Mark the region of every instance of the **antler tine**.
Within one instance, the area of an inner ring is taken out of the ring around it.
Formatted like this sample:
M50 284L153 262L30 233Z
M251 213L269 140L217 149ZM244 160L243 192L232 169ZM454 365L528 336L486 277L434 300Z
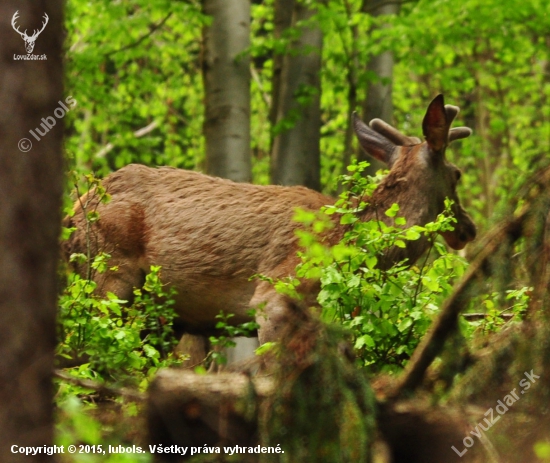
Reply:
M420 139L416 137L409 137L403 134L398 130L389 124L380 119L377 118L370 121L369 126L374 130L380 134L387 138L395 144L401 146L413 145L422 143Z
M448 139L449 143L455 140L469 137L472 133L471 129L467 127L457 127L449 130L449 137ZM445 105L445 109L447 117L450 125L460 112L460 108L456 106L452 105Z
M419 144L422 142L420 138L406 136L394 127L380 119L377 118L372 120L369 124L371 128L391 141L396 145L403 146ZM457 127L449 130L449 143L455 140L467 138L472 134L472 130L467 127ZM457 106L447 104L445 106L445 110L449 124L450 126L460 112L460 108Z
M42 28L39 30L35 29L33 35L33 37L36 37L42 33L48 23L49 19L48 15L45 12L43 18L45 20L42 24Z
M445 104L445 111L450 126L454 120L459 113L461 109L457 106L447 104L446 106Z
M49 18L47 14L45 12L43 17L45 21L44 20L42 28L40 32L42 32L45 28L49 21Z
M450 129L449 134L449 143L455 140L462 139L469 137L472 133L471 129L467 127L458 127Z
M15 27L15 23L19 16L18 9L13 16L12 18L12 22L11 23L13 27Z
M26 35L19 30L19 26L16 25L16 22L19 17L19 16L18 9L12 18L12 23L11 21L12 28L22 36Z

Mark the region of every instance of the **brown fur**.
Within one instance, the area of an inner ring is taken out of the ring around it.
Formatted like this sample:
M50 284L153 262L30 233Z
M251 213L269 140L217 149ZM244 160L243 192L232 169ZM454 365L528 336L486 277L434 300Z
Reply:
M102 183L113 199L105 205L93 198L89 199L88 210L98 209L100 220L93 225L90 239L92 256L101 251L111 253L110 265L118 265L118 271L94 275L100 293L113 292L123 299L131 299L133 287L143 284L145 274L152 265L161 265L163 282L177 289L176 311L189 332L207 331L215 325L215 316L221 311L235 314L233 321L239 323L248 320L246 313L249 309L265 305L258 319L260 342L276 339L292 304L287 297L276 293L269 283L250 279L255 273L277 278L293 275L298 260L295 232L299 225L291 220L296 207L314 211L333 202L331 198L303 187L262 186L238 183L193 172L165 167L155 169L139 165L129 165L108 176ZM444 148L435 150L427 143L400 147L358 121L356 130L362 146L370 153L388 163L391 171L375 192L363 216L364 220L375 218L388 220L384 213L396 201L409 226L433 221L442 210L445 196L455 201L454 211L458 221L455 231L447 234L446 239L454 248L460 248L475 237L475 227L460 205L456 194L457 168L444 159ZM66 244L65 253L86 252L86 221L81 206L83 200L76 203L74 217L66 219L66 226L76 226L77 230ZM405 248L392 250L380 265L386 267L407 257L413 263L427 247L427 240L421 239ZM442 97L430 105L431 119L440 125L429 137L445 147L448 141L439 139L441 118L446 122L445 135L449 132L450 122L445 114ZM336 225L327 237L328 243L334 243L342 236L342 228ZM314 300L318 286L310 283L302 288Z

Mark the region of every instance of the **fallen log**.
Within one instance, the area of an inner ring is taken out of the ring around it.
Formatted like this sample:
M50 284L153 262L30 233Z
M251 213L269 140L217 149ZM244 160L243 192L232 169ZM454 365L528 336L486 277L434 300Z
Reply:
M167 369L159 372L149 390L148 409L148 420L149 438L151 445L161 445L165 448L175 445L188 448L219 447L250 447L258 444L258 412L261 402L273 393L274 383L273 378L257 378L251 379L245 375L237 373L221 373L213 375L200 375L181 369ZM156 455L156 461L175 461L189 459L191 450L182 456L165 453Z
M248 463L268 461L304 461L303 457L297 458L284 447L280 445L281 454L286 451L284 460L277 460L276 445L271 445L272 453L260 451L268 448L261 435L270 411L265 409L273 404L273 397L276 392L276 381L273 376L251 378L241 373L223 373L212 375L200 375L184 370L161 370L149 390L148 411L149 445L177 448L177 453L155 453L155 462L187 461L193 457L204 461L224 461L233 454L239 453L239 461ZM376 458L379 463L390 463L488 462L486 443L479 443L472 449L464 447L463 442L469 435L470 423L482 418L484 410L467 416L462 409L449 407L435 407L417 400L383 404L379 404L377 418L379 436L389 448L389 459ZM315 416L310 416L311 421L323 421L324 410L320 408ZM366 460L328 460L311 458L306 461L355 461L370 461Z

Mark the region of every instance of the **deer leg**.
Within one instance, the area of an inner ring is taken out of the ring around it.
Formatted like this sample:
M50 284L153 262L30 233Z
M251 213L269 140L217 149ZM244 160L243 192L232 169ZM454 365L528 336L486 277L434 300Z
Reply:
M227 365L235 365L240 364L245 361L249 359L254 357L254 352L258 345L258 337L243 337L239 337L231 338L236 345L233 347L226 349L225 354L227 358Z
M276 292L272 285L267 282L260 282L257 287L251 302L251 307L256 308L256 321L260 327L258 330L258 337L260 345L268 342L279 341L285 328L291 320L291 302L289 298Z
M208 350L208 341L206 337L199 335L193 335L185 332L181 338L178 344L174 349L177 354L182 354L190 356L182 363L182 367L187 368L192 368L202 363L206 357Z

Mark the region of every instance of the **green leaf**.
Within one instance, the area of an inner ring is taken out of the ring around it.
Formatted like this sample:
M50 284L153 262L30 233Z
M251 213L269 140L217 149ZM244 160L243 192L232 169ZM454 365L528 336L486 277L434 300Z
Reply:
M367 335L368 334L364 334L358 338L355 343L355 347L356 349L360 349L364 346L366 346L370 348L374 347L375 343L371 336Z
M266 342L255 349L255 355L261 356L275 349L278 343L276 342Z
M378 262L378 258L375 256L368 255L364 257L364 262L367 267L372 270L375 268Z
M440 287L438 281L428 276L424 276L422 279L422 283L430 290L434 292L435 292L439 291Z
M417 230L413 228L410 228L405 231L405 238L408 240L417 240L421 235Z
M395 217L397 213L399 210L399 205L396 203L394 203L389 209L385 211L385 215L389 217Z
M400 322L398 326L398 330L401 332L403 332L409 328L412 324L412 319L410 318L405 318Z
M344 214L341 216L340 223L341 225L345 225L352 224L358 221L358 219L354 214L348 213L349 214Z
M355 288L359 286L361 281L361 279L359 275L355 274L349 278L347 282L347 286L350 288Z
M68 240L72 233L78 229L75 227L70 228L64 227L62 227L61 240L65 241Z
M203 365L199 365L194 368L194 373L198 375L205 375L208 373L206 369Z
M154 358L158 358L160 357L160 353L153 347L151 345L145 344L143 345L143 349L147 357Z

